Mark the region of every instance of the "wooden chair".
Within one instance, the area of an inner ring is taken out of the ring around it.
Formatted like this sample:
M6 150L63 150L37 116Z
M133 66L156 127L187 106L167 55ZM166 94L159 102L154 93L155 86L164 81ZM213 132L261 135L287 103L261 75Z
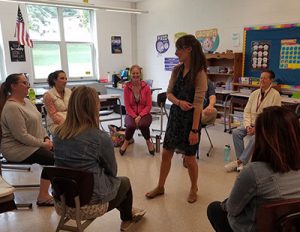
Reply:
M108 203L104 204L89 205L92 195L94 182L93 173L89 172L83 171L76 169L57 167L44 167L45 174L48 176L51 182L53 191L54 203L56 211L61 217L58 225L56 231L64 230L71 231L77 231L81 232L96 218L103 215L107 211ZM75 220L77 226L71 226L65 224L71 219ZM85 221L82 224L81 221Z
M260 206L257 212L256 217L256 222L257 232L300 232L300 198L296 199L285 199L270 201Z

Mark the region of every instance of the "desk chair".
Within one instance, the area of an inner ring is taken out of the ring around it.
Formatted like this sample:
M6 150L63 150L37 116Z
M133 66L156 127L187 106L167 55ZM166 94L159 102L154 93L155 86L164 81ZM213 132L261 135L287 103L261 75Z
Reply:
M96 218L101 216L107 212L108 203L105 204L89 205L90 200L92 196L94 183L93 173L76 169L57 167L44 167L44 171L49 178L52 184L53 196L55 201L54 203L57 214L61 216L59 223L56 230L57 232L61 230L76 231L83 232L88 225L93 222ZM71 219L76 220L76 226L65 225ZM82 224L81 221L85 221Z
M215 124L204 124L206 125L201 125L201 130L204 129L206 133L207 137L208 138L210 143L210 147L206 154L208 158L213 150L213 146L212 141L209 134L207 130L207 127L213 126ZM196 158L199 159L199 149L198 149L196 154Z
M14 210L15 209L17 209L17 207L14 201L14 196L13 191L14 193L14 188L4 181L4 180L0 174L0 213L1 213Z
M160 143L161 137L163 132L165 132L163 129L163 119L164 115L166 115L168 119L169 116L167 111L165 107L165 104L167 99L166 92L162 92L157 95L157 103L158 107L153 107L151 111L151 114L154 116L159 116L160 120L160 129L152 129L152 131L158 131L159 133L159 135L153 136L155 138L156 148L156 152L160 152Z
M300 231L300 198L296 199L284 199L271 201L263 204L257 211L256 216L256 220L257 232L296 232Z

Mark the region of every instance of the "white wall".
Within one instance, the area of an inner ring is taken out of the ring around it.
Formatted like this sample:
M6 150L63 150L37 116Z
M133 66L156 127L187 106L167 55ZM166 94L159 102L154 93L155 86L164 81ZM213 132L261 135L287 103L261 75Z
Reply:
M96 15L97 33L98 41L97 45L98 49L99 60L97 69L100 70L99 76L107 74L109 72L119 71L132 64L133 50L132 43L132 27L136 27L132 20L132 14L111 12L107 12L103 10L97 10ZM14 36L16 17L18 4L14 3L2 2L0 0L0 22L2 30L4 48L5 60L6 74L24 72L29 73L31 77L33 72L31 58L29 50L30 48L26 47L26 62L11 62L9 52L8 41L17 39ZM111 54L111 36L122 36L122 44L123 54ZM92 4L119 7L130 8L132 4L124 2L116 2L101 0L88 1ZM21 10L26 24L26 10L24 4L20 4ZM74 0L72 1L82 3L82 0Z
M194 35L196 30L218 28L220 39L220 43L218 52L223 52L229 49L239 52L242 52L243 32L243 27L251 25L264 25L300 22L300 13L299 15L300 4L300 0L267 0L263 1L259 0L254 0L250 1L244 0L184 0L147 0L136 5L140 9L148 10L149 14L139 15L137 19L137 39L138 43L137 50L138 63L143 67L145 78L154 79L154 87L161 87L166 90L170 76L170 72L164 71L164 57L174 57L175 50L174 45L174 34L177 32L186 32ZM168 34L171 45L170 49L164 55L158 55L155 48L156 37L161 34ZM231 39L232 33L240 33L241 45L233 48Z

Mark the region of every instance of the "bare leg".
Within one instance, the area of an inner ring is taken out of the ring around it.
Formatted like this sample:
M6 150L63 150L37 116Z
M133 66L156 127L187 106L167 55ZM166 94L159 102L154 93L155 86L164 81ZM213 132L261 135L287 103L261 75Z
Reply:
M160 167L160 173L158 185L155 189L147 193L146 192L146 197L151 198L153 198L159 195L165 194L164 193L164 188L165 182L170 170L171 166L171 161L173 156L173 152L175 151L171 150L163 149L161 166Z
M189 177L190 175L191 186L189 195L188 200L189 203L194 203L197 199L197 194L198 188L197 184L198 176L198 165L195 156L185 156L185 161L188 169Z
M42 179L41 177L40 182L40 188L37 200L43 202L41 201L45 201L51 198L53 197L50 194L49 196L49 191L50 181L45 179Z

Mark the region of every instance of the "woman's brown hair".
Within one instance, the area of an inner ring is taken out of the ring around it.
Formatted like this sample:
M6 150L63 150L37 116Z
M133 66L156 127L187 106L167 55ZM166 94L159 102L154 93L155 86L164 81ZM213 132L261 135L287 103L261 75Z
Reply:
M268 163L275 172L287 172L291 170L300 170L300 125L295 112L283 107L275 106L265 108L256 120L255 129L255 144L252 158L252 162L259 161Z
M191 61L190 66L191 74L191 80L193 84L198 73L199 72L203 70L206 71L207 67L206 60L206 58L203 52L200 42L192 35L184 35L177 40L175 45L177 50L178 49L186 48L190 47L191 49Z
M100 103L98 95L95 89L88 87L84 86L80 86L73 90L69 101L66 119L63 124L56 129L55 133L62 139L68 139L75 136L79 134L83 131L88 128L99 128L99 111Z

